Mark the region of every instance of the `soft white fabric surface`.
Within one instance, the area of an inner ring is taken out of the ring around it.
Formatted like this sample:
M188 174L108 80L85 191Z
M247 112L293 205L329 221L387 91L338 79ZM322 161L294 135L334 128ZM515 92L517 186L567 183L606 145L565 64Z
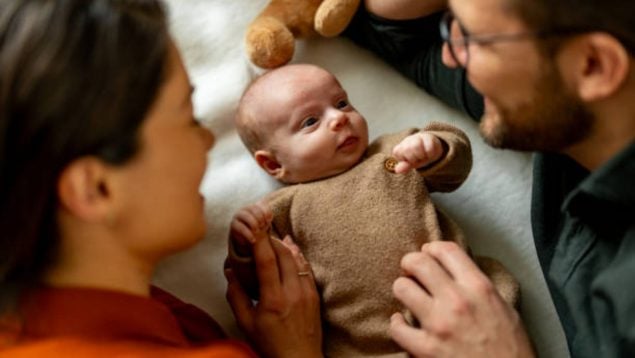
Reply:
M563 357L568 355L566 344L537 260L530 227L531 155L488 148L479 136L476 124L427 95L379 59L343 38L299 41L294 62L309 62L323 66L335 74L348 92L352 103L368 119L371 137L413 126L419 127L432 120L451 122L463 129L469 136L473 144L474 166L469 178L455 193L435 195L436 202L462 226L474 251L497 258L505 264L520 281L522 289L522 315L541 357ZM210 313L232 335L239 335L229 307L225 300L225 281L222 271L229 221L239 207L255 201L278 185L258 168L242 145L232 126L231 118L242 90L259 71L249 63L244 54L243 39L246 26L266 4L267 0L168 0L171 29L196 89L194 96L195 112L215 133L218 142L210 155L210 165L202 186L207 203L206 215L209 226L208 235L198 246L165 262L157 272L156 283Z

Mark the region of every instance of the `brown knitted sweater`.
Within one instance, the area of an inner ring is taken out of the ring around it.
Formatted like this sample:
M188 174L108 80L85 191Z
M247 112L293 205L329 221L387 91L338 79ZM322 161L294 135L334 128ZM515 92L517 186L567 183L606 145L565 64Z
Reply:
M466 178L471 168L472 159L469 141L463 132L447 124L433 123L422 129L439 137L448 146L445 156L427 168L398 175L390 170L392 148L408 135L415 133L418 129L412 129L396 134L384 136L371 143L363 159L358 165L339 175L318 181L288 186L270 194L267 199L274 213L273 230L280 237L290 234L311 264L322 301L322 313L324 325L324 352L329 357L344 357L402 355L401 349L390 339L388 332L390 314L404 309L392 296L392 283L400 274L400 260L406 253L419 250L423 243L440 240L453 240L466 247L462 231L446 215L435 207L429 196L432 191L448 192L457 189ZM254 280L249 261L235 254L230 246L229 261L243 284L253 286Z

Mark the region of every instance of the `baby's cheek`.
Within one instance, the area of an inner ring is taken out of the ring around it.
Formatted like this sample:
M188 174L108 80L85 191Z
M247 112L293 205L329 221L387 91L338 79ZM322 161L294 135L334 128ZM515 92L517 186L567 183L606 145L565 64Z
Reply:
M316 160L324 159L329 151L329 148L324 144L319 141L315 140L307 140L299 143L298 142L296 146L297 150L295 153L297 159L305 163L311 163Z

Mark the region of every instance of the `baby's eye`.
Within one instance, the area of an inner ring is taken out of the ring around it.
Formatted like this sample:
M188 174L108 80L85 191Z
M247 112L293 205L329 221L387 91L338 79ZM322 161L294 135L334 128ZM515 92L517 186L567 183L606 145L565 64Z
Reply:
M309 127L317 123L318 121L319 120L315 117L308 117L308 118L304 120L301 127L304 128Z
M349 104L347 100L341 100L337 103L336 107L339 109L341 109L347 107Z

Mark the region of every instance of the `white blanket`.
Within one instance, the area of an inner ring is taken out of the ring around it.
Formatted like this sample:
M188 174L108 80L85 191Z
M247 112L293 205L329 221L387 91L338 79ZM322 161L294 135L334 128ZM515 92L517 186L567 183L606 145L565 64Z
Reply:
M333 72L348 92L352 103L368 120L371 137L413 126L420 127L432 120L449 122L463 129L471 139L473 147L474 167L468 179L460 189L453 193L434 195L435 201L462 226L475 253L495 257L505 264L520 281L522 290L522 316L541 357L563 357L568 355L566 344L537 260L530 227L531 155L491 149L480 138L475 123L432 98L373 55L343 38L299 41L293 62L306 62L318 64ZM259 71L249 63L245 56L243 38L247 25L266 4L267 0L168 0L172 35L181 51L192 81L196 88L194 95L195 112L216 135L217 142L209 157L210 164L202 186L206 201L206 215L209 227L207 238L196 247L165 262L157 272L156 283L210 313L231 335L240 336L224 295L226 284L222 271L229 221L239 207L255 201L276 187L276 183L260 170L243 147L232 125L232 117L242 90Z

